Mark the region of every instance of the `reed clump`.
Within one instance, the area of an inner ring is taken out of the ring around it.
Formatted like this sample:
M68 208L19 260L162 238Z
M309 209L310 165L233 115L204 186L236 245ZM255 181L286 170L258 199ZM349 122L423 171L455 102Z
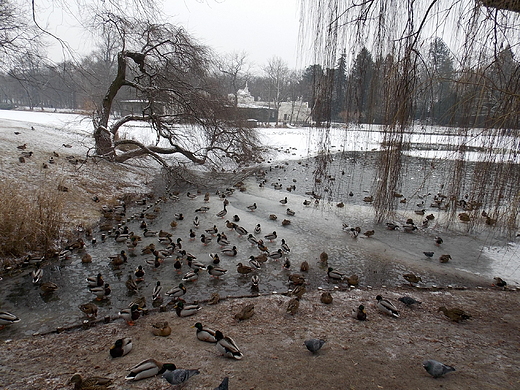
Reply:
M21 256L31 252L48 253L55 250L65 223L64 212L65 200L63 194L53 188L41 187L31 192L21 191L19 185L9 178L0 182L0 220L0 256L4 258Z

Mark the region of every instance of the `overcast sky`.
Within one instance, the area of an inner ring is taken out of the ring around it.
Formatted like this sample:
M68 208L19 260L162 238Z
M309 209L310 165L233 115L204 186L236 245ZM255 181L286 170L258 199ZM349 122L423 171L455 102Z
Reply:
M266 64L268 60L274 56L282 58L291 69L300 68L301 61L297 60L298 49L299 11L299 0L177 0L164 2L165 12L172 17L171 22L182 25L203 43L213 48L220 53L229 53L235 51L245 51L250 61L261 67Z

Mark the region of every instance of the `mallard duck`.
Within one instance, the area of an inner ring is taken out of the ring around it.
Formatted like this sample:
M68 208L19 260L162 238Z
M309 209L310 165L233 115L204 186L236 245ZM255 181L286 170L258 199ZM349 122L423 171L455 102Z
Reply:
M20 321L20 319L15 315L11 313L6 311L0 310L0 330L6 327L6 326Z
M256 203L252 203L254 204L247 206L248 211L254 211L258 208L257 207Z
M157 281L152 293L152 301L156 302L162 300L162 287L160 281Z
M425 369L432 377L437 378L441 377L446 374L453 371L456 371L454 367L446 365L442 363L435 360L430 359L430 360L423 361L422 365Z
M52 282L45 282L40 285L40 289L42 290L44 294L49 294L57 290L58 289L58 285Z
M178 301L174 307L176 311L176 314L180 317L185 317L190 316L196 314L200 309L201 311L202 307L198 305L195 304L185 305L183 301Z
M209 211L210 207L206 206L201 206L201 207L196 209L195 212L207 213L205 212Z
M38 267L38 268L34 270L31 272L32 282L34 284L36 284L40 282L43 276L43 269L42 269Z
M143 236L146 237L156 237L158 235L158 231L156 231L148 230L146 227L143 232Z
M289 270L291 266L291 262L290 262L289 258L285 257L284 261L282 265L282 269L287 270Z
M249 234L247 239L250 244L253 245L258 245L258 241L254 235L253 234Z
M275 240L277 238L277 234L276 231L273 231L273 232L264 236L264 238L271 242Z
M98 273L96 277L87 277L86 282L87 280L88 287L98 287L103 286L105 282L104 281L101 273Z
M277 216L274 214L270 214L269 217L270 220L277 220Z
M226 357L235 359L239 360L243 358L243 354L241 352L233 339L227 336L224 336L221 331L217 330L215 333L215 337L217 341L216 347L219 352Z
M285 198L279 201L282 205L286 205L288 201L287 197L283 197Z
M130 308L134 305L138 305L140 309L146 307L146 298L143 296L139 296L141 297L137 297L134 299L129 303L128 308Z
M419 304L423 303L419 301L414 299L414 298L408 296L405 296L398 298L398 300L408 306L410 306L415 304Z
M411 273L407 273L402 275L404 279L408 281L409 282L412 287L414 283L415 284L416 284L422 281L421 277Z
M175 370L176 368L175 364L169 363L163 363L157 360L151 358L143 361L139 363L133 367L129 369L130 373L124 378L127 380L131 380L135 381L143 379L162 374L167 370Z
M329 304L333 303L333 298L330 292L326 291L321 294L320 301L325 304Z
M303 272L308 272L310 267L309 266L308 262L307 261L303 261L300 265L300 271Z
M197 369L176 369L174 370L167 370L163 373L162 377L168 382L173 385L181 385L194 375L197 375L201 372Z
M445 314L444 315L450 319L455 322L460 322L471 318L471 315L470 315L462 310L463 309L455 308L447 309L446 307L442 306L443 307L439 307L438 312L441 311Z
M96 318L97 316L98 311L98 307L96 304L92 303L85 303L87 304L82 304L78 306L81 311L89 317Z
M193 256L189 256L188 259L188 266L194 270L196 269L200 270L204 270L203 271L207 269L206 265L201 262L196 260Z
M69 385L74 383L74 389L77 390L89 390L87 389L102 390L107 389L113 382L113 380L109 378L99 377L96 376L94 377L83 378L81 375L77 373L72 376L68 383Z
M361 321L365 321L367 317L366 311L364 305L359 305L357 309L353 309L352 312L352 314L353 318L354 318Z
M443 243L443 239L439 236L436 236L434 239L434 241L435 245L439 246L440 245Z
M286 310L286 311L288 314L295 315L298 310L299 306L299 298L296 297L289 300Z
M301 285L295 285L294 289L291 292L290 290L290 295L299 298L297 299L301 299L303 295L306 291L306 288L304 284L299 284Z
M356 275L354 274L349 277L346 277L346 280L349 286L354 286L354 287L358 286L359 282L359 277Z
M441 263L445 263L449 262L450 259L451 261L451 256L448 254L444 254L439 257L440 264Z
M223 210L222 210L215 215L219 218L223 218L227 213L226 205L224 203L224 207Z
M230 244L229 241L224 238L221 234L217 234L217 243L222 247L228 246Z
M274 260L277 260L283 257L283 253L282 249L278 249L277 251L272 252L267 255L268 257Z
M251 290L257 292L259 289L259 276L257 275L253 275L251 279Z
M261 233L261 225L259 224L257 224L254 229L254 234L258 235L259 234Z
M304 341L304 344L309 351L314 354L316 354L322 347L325 343L327 341L320 339L311 339Z
M257 261L254 256L250 256L248 261L251 266L252 267L256 269L260 269L261 267L261 266L260 262Z
M265 244L264 244L263 240L259 239L258 241L257 248L262 252L269 252L269 250Z
M187 194L186 194L189 199L192 200L196 199L197 198L197 194L191 193L192 192L187 192Z
M228 256L232 256L232 257L237 255L237 250L236 246L231 247L233 248L225 248L221 250L221 253L224 255Z
M254 314L254 304L248 304L243 307L242 308L234 317L236 320L241 321L251 318Z
M152 324L152 333L156 336L166 337L170 335L172 330L167 321L163 321Z
M423 254L428 258L432 258L434 256L434 252L428 251L424 251Z
M209 274L213 277L214 277L218 278L228 272L227 271L227 270L220 267L216 267L212 265L208 265L207 270Z
M373 230L370 230L366 231L362 234L368 238L374 235L375 233L375 231Z
M208 229L205 229L205 231L206 233L211 235L214 236L218 233L218 229L215 224L214 226Z
M196 334L197 338L202 341L213 343L217 343L216 335L216 331L210 328L206 327L205 327L199 322L197 322L193 327L197 329Z
M140 317L141 313L141 309L138 304L134 304L129 308L123 309L119 311L118 315L125 320L128 325L131 326L135 325L135 321Z
M499 277L494 277L494 281L493 286L501 287L505 287L507 286L507 282L501 278Z
M286 239L282 239L281 242L281 248L284 253L289 253L290 251L290 249L288 245L285 240Z
M114 344L110 349L110 354L113 358L125 356L127 354L132 350L132 342L131 338L126 337L128 338L125 338L117 339Z
M292 283L296 285L302 285L305 283L305 279L302 275L298 274L290 274L288 278L288 280Z
M229 220L226 220L226 227L231 230L234 230L238 225L237 226L234 222L230 222Z
M216 253L210 253L209 256L212 260L212 262L214 265L218 265L220 262L220 258L218 254Z
M383 299L381 295L377 295L376 297L377 303L377 308L382 312L388 315L398 318L400 317L399 313L396 307L389 301L385 299Z
M130 292L136 292L138 291L138 287L135 281L133 280L132 275L133 274L129 274L126 283L125 281L125 285Z
M325 266L328 262L328 254L326 252L322 252L320 255L320 262L321 264L325 264Z
M248 232L244 227L236 225L235 230L239 235L240 236L248 235Z
M255 261L259 261L257 262L262 263L267 262L268 258L267 254L263 253L257 256L254 256Z
M89 253L85 252L82 256L81 258L81 262L85 264L92 263L92 257Z
M335 270L331 267L329 267L327 271L327 274L330 279L337 280L343 280L346 276L346 275Z
M212 238L213 237L207 236L204 234L203 234L199 237L201 238L201 241L206 247L210 242L211 244Z
M196 268L191 271L187 272L182 278L182 281L185 282L193 282L197 280L198 280L199 274L198 275L199 269L200 268Z
M238 263L237 266L237 272L240 274L245 275L250 273L254 271L253 267L245 266L241 263Z
M170 296L169 297L177 299L183 296L186 292L186 287L182 284L184 283L181 283L177 286L179 287L175 287L167 291L166 295Z
M287 219L283 219L281 224L283 225L281 226L286 226L291 224L291 221Z
M136 277L135 281L138 282L140 282L144 280L145 271L144 270L142 265L139 265L136 269L134 273L135 277Z

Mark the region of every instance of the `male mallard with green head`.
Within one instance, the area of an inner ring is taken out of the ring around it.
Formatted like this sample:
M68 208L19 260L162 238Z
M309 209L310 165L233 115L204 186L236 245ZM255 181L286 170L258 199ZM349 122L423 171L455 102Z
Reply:
M128 338L125 338L117 339L114 344L110 349L110 354L113 358L125 356L127 354L132 350L132 342L131 338L126 337Z
M197 338L202 341L213 343L217 343L216 335L216 331L208 327L203 326L201 322L197 322L193 327L197 329L196 334Z
M377 295L376 297L378 310L388 315L398 318L400 317L399 313L396 307L389 301L385 299L383 299L381 295Z
M215 333L215 337L217 340L216 348L222 355L229 358L233 358L239 360L243 358L243 354L241 352L233 339L227 336L224 336L221 331L217 330Z

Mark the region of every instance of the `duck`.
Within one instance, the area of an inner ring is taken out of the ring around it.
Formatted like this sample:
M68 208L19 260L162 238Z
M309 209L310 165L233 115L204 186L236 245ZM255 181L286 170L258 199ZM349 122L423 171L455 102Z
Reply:
M233 248L225 248L221 250L221 252L223 255L230 256L236 256L237 254L237 250L236 246L231 247Z
M410 286L413 286L413 284L416 284L422 281L421 277L411 273L407 273L402 275L404 279L410 283Z
M193 304L185 305L183 301L178 301L174 307L176 311L177 316L181 317L185 317L190 316L196 314L200 309L201 311L202 307L196 304Z
M144 280L145 271L144 270L142 266L143 265L139 265L136 269L134 273L134 274L136 277L135 281L138 282L140 282Z
M277 260L283 257L283 253L282 249L278 249L277 251L272 252L267 255L268 257L274 260Z
M0 330L5 328L6 326L11 325L20 321L20 318L19 318L15 315L11 313L6 311L0 310Z
M274 214L270 214L269 216L269 220L277 220L277 216Z
M166 337L170 335L172 330L167 321L162 321L152 324L152 333L156 336Z
M493 282L492 286L502 287L506 287L507 286L507 282L501 278L499 277L494 277L494 284Z
M216 332L216 331L208 327L203 326L201 322L196 322L192 327L197 329L196 334L197 338L201 341L212 343L217 343Z
M128 325L131 326L135 325L135 321L140 317L141 313L141 309L138 305L134 303L130 308L123 309L119 311L118 315L125 320Z
M125 338L117 339L114 344L110 349L109 351L112 358L121 357L126 355L131 351L133 346L132 343L132 339L128 337Z
M58 285L52 282L45 282L40 285L40 289L42 290L44 294L49 294L57 290L58 289Z
M207 268L206 265L201 262L197 261L195 257L189 257L188 260L188 266L193 269L204 270L208 269Z
M223 210L220 211L215 215L219 218L224 218L227 213L227 211L226 204L224 204L224 206Z
M34 284L38 284L41 280L43 276L43 269L39 268L39 266L37 266L37 269L36 269L31 272L32 282Z
M253 267L245 266L241 263L238 263L237 266L237 272L240 274L245 275L250 273L254 271Z
M290 216L294 216L295 215L295 211L291 210L293 209L287 208L286 210L286 214Z
M281 203L282 205L286 205L288 202L288 201L287 197L284 197L284 199L282 199L278 202Z
M113 380L109 378L101 377L96 377L98 376L83 378L80 373L75 373L71 378L67 384L74 384L74 390L103 390L108 389L113 382Z
M146 298L143 296L139 296L141 297L136 297L136 298L132 300L128 306L128 308L130 308L134 305L138 305L140 309L146 307Z
M305 283L305 279L302 275L298 274L291 274L288 276L288 280L295 285L302 285Z
M356 308L358 309L354 308L352 311L352 317L360 321L364 321L368 318L367 317L366 311L364 305L360 305Z
M81 262L84 264L92 263L92 257L89 253L85 252L82 256L81 258ZM95 239L94 237L93 241Z
M358 286L359 282L359 279L358 275L354 274L349 277L346 278L346 280L349 286L354 286L354 287Z
M214 265L218 265L220 262L220 258L218 254L216 253L210 253L209 256L211 258L212 262Z
M443 239L439 236L435 236L437 237L434 237L434 241L435 245L439 246L440 245L443 243Z
M205 230L206 233L211 235L213 236L217 235L218 231L218 227L217 229L216 225L213 225L213 227Z
M192 200L196 199L197 198L197 194L194 194L190 192L186 192L188 193L186 194L189 199Z
M98 273L96 277L87 277L86 281L87 281L89 287L99 287L104 285L104 281L101 273Z
M285 240L286 239L282 239L281 242L281 248L284 253L289 253L290 251L290 249L288 245Z
M439 257L440 264L441 263L445 263L449 262L450 259L451 261L451 256L448 254L444 254Z
M287 306L286 311L288 314L295 315L298 310L299 306L299 298L297 297L290 299Z
M198 280L199 274L198 275L199 269L200 268L196 268L191 271L187 272L182 278L182 281L185 282L193 282L197 280Z
M254 260L260 263L263 263L267 261L268 259L268 258L267 254L263 253L257 256L254 256Z
M309 206L311 203L311 201L307 199L306 198L303 202L304 207L305 206Z
M258 275L253 275L251 279L251 290L257 292L259 289L259 282L260 280Z
M286 256L283 264L282 267L282 269L287 270L289 270L291 266L291 262L290 261Z
M239 222L240 221L240 217L238 215L234 215L233 217L233 221L235 222Z
M222 247L224 247L230 245L229 241L221 234L217 234L217 244L218 244Z
M463 309L455 308L448 309L444 306L440 306L437 312L442 311L444 315L454 322L460 322L471 318L471 315L470 315L462 310Z
M179 287L175 287L167 291L166 294L167 295L172 298L178 299L184 295L185 295L187 290L183 283L181 283L177 286Z
M235 342L232 338L228 336L224 336L220 330L215 331L215 337L217 341L216 346L217 350L224 356L229 358L233 358L239 360L243 358L243 354L240 350Z
M226 227L231 230L237 229L236 228L238 225L233 222L231 222L228 220L226 220Z
M375 231L373 230L370 230L366 231L362 234L368 238L374 235L375 233Z
M130 380L135 381L140 380L162 374L167 370L175 370L176 368L175 364L169 363L164 363L152 358L142 361L133 367L129 369L130 373L125 377L126 380Z
M277 234L276 231L273 231L273 232L264 236L265 240L266 238L267 240L272 242L273 241L277 238Z
M424 251L423 254L428 258L432 258L434 256L434 252L430 251Z
M146 237L156 237L158 235L158 231L152 231L145 228L143 232L143 236Z
M262 252L268 252L269 250L265 244L264 244L263 240L259 239L261 240L258 240L258 244L257 245L258 249ZM267 257L267 254L266 255Z
M257 224L254 229L254 234L258 235L259 234L261 233L261 225L259 224Z
M152 293L152 301L156 302L162 300L162 287L160 283L160 281L157 281Z
M219 267L216 267L212 265L208 265L207 270L209 274L213 277L218 278L223 275L227 273L227 270L223 268Z
M321 294L320 301L325 304L330 304L333 302L333 298L330 292L326 291Z
M422 302L415 299L411 297L407 296L403 296L403 297L398 298L398 302L399 301L403 303L407 306L411 306L415 304L421 304Z
M220 300L220 295L217 293L212 293L209 300L207 302L208 305L217 305Z
M296 297L299 299L301 299L304 293L305 295L306 291L306 288L304 284L298 284L300 285L296 285L292 290L292 292L290 289L290 294L288 295Z
M125 250L121 250L119 254L109 256L110 261L111 259L111 264L115 266L119 266L127 262L128 258L126 253Z
M209 211L210 207L206 206L201 206L201 207L195 210L195 212L207 213L205 212Z
M256 269L260 269L261 267L261 266L260 262L256 260L254 256L250 256L248 261L251 266Z
M346 275L335 270L331 267L329 267L327 271L327 274L329 278L336 280L343 280L346 276Z
M211 244L212 238L213 237L207 236L204 234L203 234L199 237L201 237L201 241L206 247L210 242Z
M81 304L77 307L90 318L96 318L97 316L98 310L98 306L95 304L90 302L85 304Z
M291 221L287 219L283 219L281 224L283 225L281 226L286 226L291 224Z
M328 254L326 252L322 252L320 255L320 262L321 264L325 264L325 266L328 262Z
M381 295L377 295L376 297L378 310L388 315L398 318L400 317L399 313L396 307L389 301L385 299L383 299Z
M235 314L234 318L239 321L243 321L250 318L254 315L254 304L247 304L236 314Z
M247 206L248 211L254 211L258 208L257 207L256 203L252 203L254 204Z
M258 241L254 235L253 234L249 234L247 239L250 244L253 245L258 245Z
M130 292L136 292L138 291L138 287L135 281L133 280L131 272L128 276L127 280L125 283L125 285Z
M235 230L239 235L240 236L248 235L248 231L243 227L241 226L237 226L236 225Z

